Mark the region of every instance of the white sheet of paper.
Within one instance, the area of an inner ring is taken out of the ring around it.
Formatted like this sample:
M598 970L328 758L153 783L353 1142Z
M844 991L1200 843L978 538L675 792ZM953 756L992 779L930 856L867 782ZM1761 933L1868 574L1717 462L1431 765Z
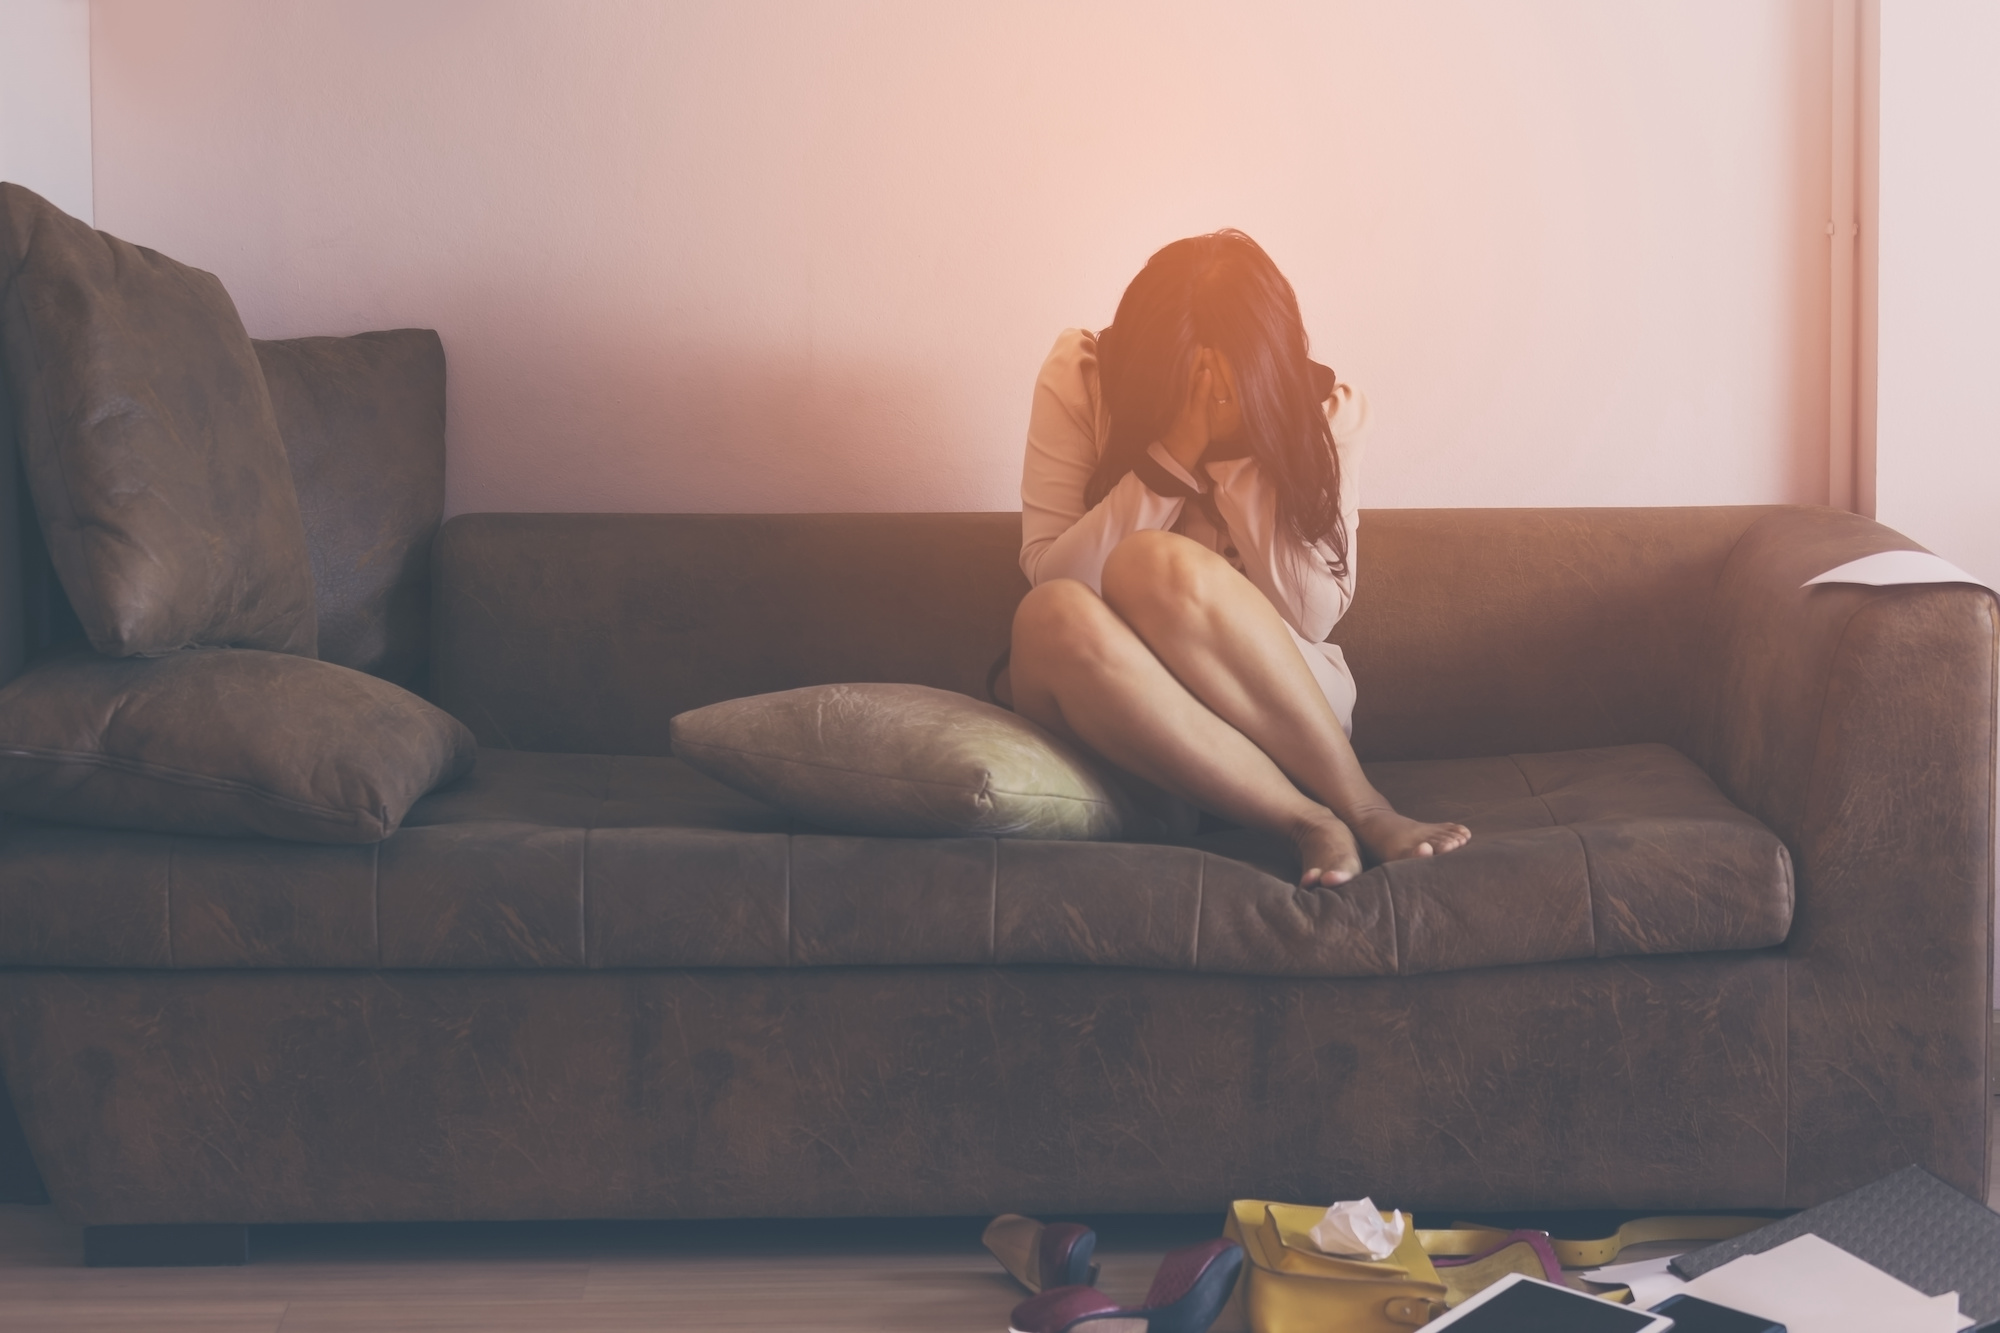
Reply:
M1688 1294L1784 1323L1790 1333L1877 1333L1894 1328L1899 1333L1957 1333L1972 1326L1973 1320L1958 1313L1956 1296L1931 1298L1811 1233L1765 1252L1737 1259L1691 1281L1686 1288Z
M1892 551L1878 553L1845 563L1808 580L1803 588L1819 584L1843 583L1873 586L1892 586L1949 583L1965 583L1995 591L1992 586L1933 554L1916 551Z
M1668 1270L1672 1255L1614 1264L1580 1273L1584 1279L1594 1283L1628 1286L1633 1291L1633 1308L1644 1310L1687 1288L1687 1283Z

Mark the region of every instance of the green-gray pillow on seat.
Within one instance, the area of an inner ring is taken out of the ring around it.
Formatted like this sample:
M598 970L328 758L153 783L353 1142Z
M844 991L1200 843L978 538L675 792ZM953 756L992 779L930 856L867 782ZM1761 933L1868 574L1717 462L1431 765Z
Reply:
M390 836L414 802L428 790L469 770L475 753L474 738L458 720L398 686L354 670L294 655L243 649L194 649L152 658L111 658L83 651L45 661L0 689L0 812L98 826L226 836L261 835L308 842L368 843Z
M948 691L908 684L839 684L803 688L730 700L680 714L671 723L673 754L699 771L815 826L853 834L927 837L986 836L1043 839L1169 840L1190 835L1195 811L1170 798L1162 798L1012 712Z

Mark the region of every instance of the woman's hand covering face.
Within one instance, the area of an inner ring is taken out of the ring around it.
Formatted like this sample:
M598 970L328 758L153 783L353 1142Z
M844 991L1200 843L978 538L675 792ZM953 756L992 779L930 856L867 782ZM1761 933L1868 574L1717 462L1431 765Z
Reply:
M1212 441L1229 438L1241 424L1241 410L1235 394L1234 378L1226 357L1215 349L1204 347L1198 354L1190 379L1188 395L1168 431L1159 442L1183 468L1193 470Z

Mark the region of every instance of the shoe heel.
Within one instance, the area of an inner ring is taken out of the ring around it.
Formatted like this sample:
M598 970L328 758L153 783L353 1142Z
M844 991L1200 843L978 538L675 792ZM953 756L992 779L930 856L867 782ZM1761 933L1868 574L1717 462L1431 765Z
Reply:
M1076 1223L1053 1223L1044 1227L1038 1242L1039 1278L1043 1290L1060 1287L1092 1285L1096 1271L1093 1260L1096 1237L1091 1229Z
M1142 1308L1148 1323L1148 1333L1207 1333L1230 1296L1243 1264L1243 1249L1232 1241L1217 1239L1170 1252L1162 1262Z

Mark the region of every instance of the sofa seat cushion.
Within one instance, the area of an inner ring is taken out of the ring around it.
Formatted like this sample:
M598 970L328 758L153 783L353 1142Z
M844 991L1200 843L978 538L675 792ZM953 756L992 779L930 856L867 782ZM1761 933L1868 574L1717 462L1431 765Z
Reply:
M1409 813L1470 824L1474 842L1448 857L1380 866L1339 887L1298 891L1281 845L1238 831L1210 834L1193 846L831 836L799 831L778 814L670 759L481 751L472 775L417 802L394 837L369 847L331 847L90 830L17 821L0 829L0 964L173 967L540 968L1072 965L1296 976L1392 975L1617 955L1753 949L1781 943L1791 923L1789 856L1775 836L1726 801L1697 768L1668 747L1645 745L1559 754L1372 765L1374 780Z

